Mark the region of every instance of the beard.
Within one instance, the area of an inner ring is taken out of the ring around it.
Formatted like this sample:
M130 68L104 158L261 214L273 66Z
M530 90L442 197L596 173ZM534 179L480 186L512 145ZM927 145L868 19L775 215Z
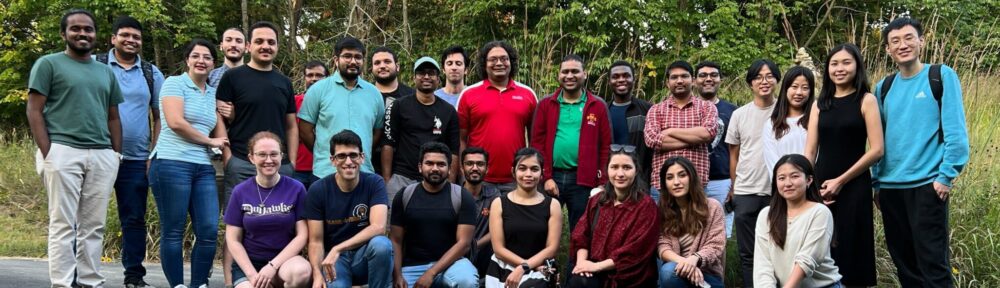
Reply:
M424 176L424 181L426 181L430 184L434 186L437 186L443 184L446 180L447 182L447 176L442 173L432 172L425 175Z
M347 69L342 69L338 72L340 72L340 75L344 80L353 81L359 78L359 73L354 73L346 72Z
M224 54L225 57L228 61L233 62L239 62L243 60L243 53L240 53L239 56L229 56L228 54Z
M388 76L383 78L376 75L374 76L374 80L378 83L384 85L385 85L389 84L396 80L398 76L398 72L396 73L392 73Z
M415 89L422 93L427 94L433 93L433 92L437 90L438 89L431 87L432 88L418 87Z
M484 178L481 173L476 172L475 175L476 175L478 179L475 179L471 176L474 174L470 173L466 173L465 177L466 181L467 182L474 185L477 185L483 182L485 178Z
M94 49L93 40L94 39L88 39L88 44L79 46L74 43L77 41L67 41L67 45L70 49L76 53L81 55L86 54L90 52Z

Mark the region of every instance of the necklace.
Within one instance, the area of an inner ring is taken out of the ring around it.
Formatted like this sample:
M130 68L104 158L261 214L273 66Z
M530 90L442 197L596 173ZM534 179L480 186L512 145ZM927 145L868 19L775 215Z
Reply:
M266 190L267 192L267 196L262 197L261 194L261 186L259 182L255 179L255 182L259 199L260 201L258 207L262 209L264 207L265 203L265 202L269 197L277 185L276 181L274 186L272 186L271 190ZM280 174L278 180L280 181Z

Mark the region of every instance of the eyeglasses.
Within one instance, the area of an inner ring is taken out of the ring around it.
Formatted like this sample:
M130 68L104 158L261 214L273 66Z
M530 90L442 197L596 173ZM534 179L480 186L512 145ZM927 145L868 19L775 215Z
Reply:
M505 56L501 56L499 57L492 57L487 59L487 62L492 64L494 63L501 62L505 63L509 61L509 57Z
M283 154L284 153L276 152L268 153L260 152L256 152L252 154L257 158L262 159L272 158L273 159L280 159Z
M626 153L634 153L636 149L636 146L630 145L615 144L611 144L610 147L611 152L620 152L624 151Z
M486 167L487 163L486 161L465 161L463 164L466 166L471 166Z
M437 70L421 70L423 71L418 71L414 73L415 78L420 78L424 77L429 78L438 77L439 74Z
M193 54L189 55L189 59L197 61L199 60L203 60L209 62L215 61L214 60L214 58L209 54L200 55L198 54Z
M342 54L337 57L343 59L346 61L354 60L356 62L363 62L364 60L364 55L359 53L357 54Z
M349 153L339 153L332 156L331 159L333 159L339 161L344 161L349 158L353 161L357 161L363 154L364 153L351 152Z
M712 72L714 73L700 73L696 76L699 78L720 78L721 76L721 74L717 72Z
M140 41L143 39L142 38L141 34L136 34L125 32L123 32L118 34L115 36L122 38L131 39L136 41Z
M753 81L758 82L764 81L765 80L769 82L772 82L776 80L775 76L772 74L767 74L765 75L759 75L754 78L753 77Z

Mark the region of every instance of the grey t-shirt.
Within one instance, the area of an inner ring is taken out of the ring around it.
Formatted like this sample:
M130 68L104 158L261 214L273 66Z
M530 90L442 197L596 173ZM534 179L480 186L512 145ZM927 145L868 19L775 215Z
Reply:
M770 179L768 167L764 162L764 156L761 135L764 125L769 121L774 105L763 108L756 106L752 101L734 111L727 132L725 142L734 145L739 145L739 154L734 185L734 195L759 195L766 196L771 194L770 187Z

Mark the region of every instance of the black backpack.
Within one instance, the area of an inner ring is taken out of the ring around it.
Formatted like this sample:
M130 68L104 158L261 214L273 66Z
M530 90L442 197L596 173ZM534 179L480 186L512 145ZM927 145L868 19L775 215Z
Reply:
M935 64L930 67L928 76L933 96L936 101L938 107L939 113L941 113L943 86L941 78L941 64ZM891 86L897 73L892 73L885 78L879 92L879 98L884 108L886 105L886 97L891 88ZM939 122L938 134L939 141L944 142L942 125L940 120Z
M153 67L151 63L147 61L141 61L141 69L149 90L150 96L150 102L157 101L154 96L154 88L153 71ZM108 64L109 60L109 57L107 53L97 53L95 56L96 60L104 64Z

